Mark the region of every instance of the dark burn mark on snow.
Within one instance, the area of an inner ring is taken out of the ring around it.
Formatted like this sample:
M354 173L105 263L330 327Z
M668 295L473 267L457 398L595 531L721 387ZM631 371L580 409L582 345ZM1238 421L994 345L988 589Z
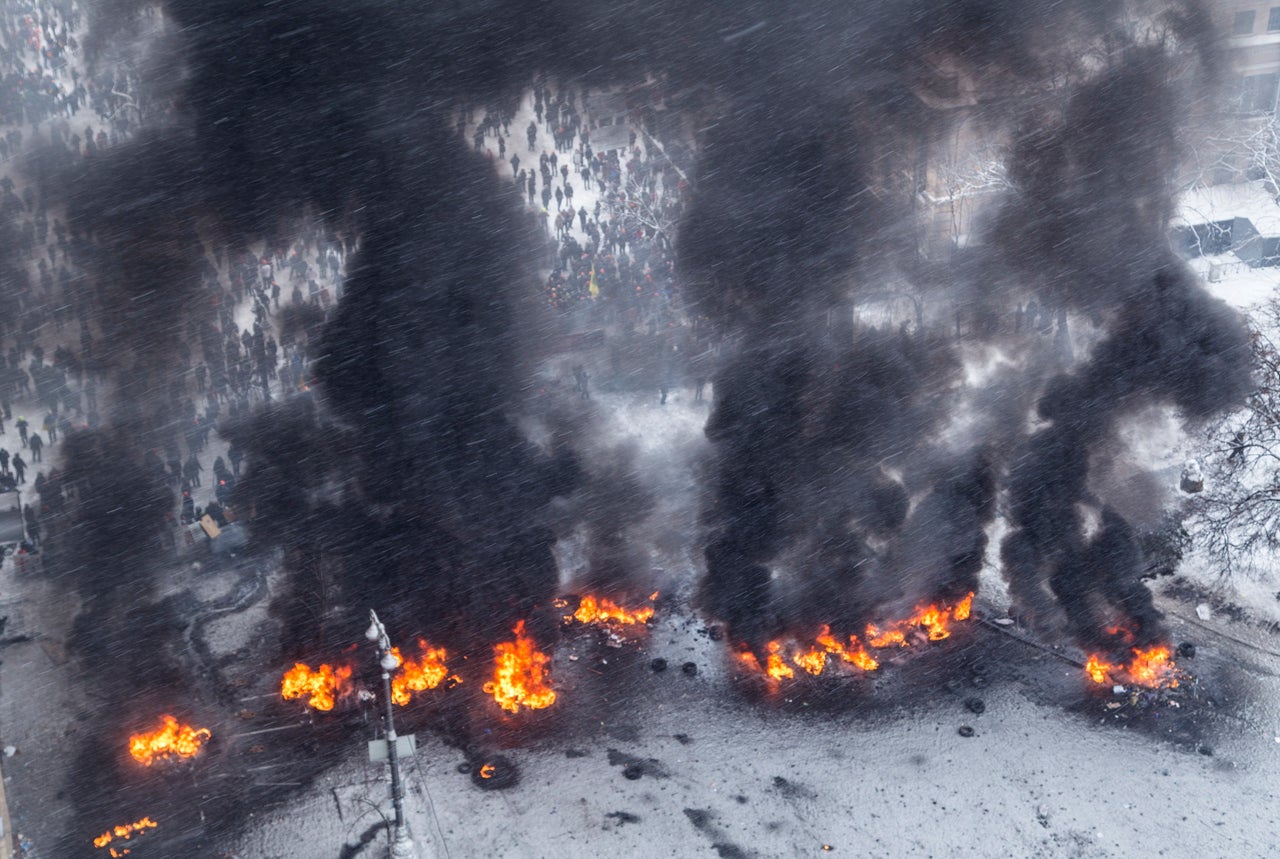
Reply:
M817 795L814 791L800 784L791 781L781 776L774 776L771 782L772 789L776 791L786 799L814 799Z
M608 763L612 766L623 766L623 775L630 780L637 780L644 776L648 776L661 779L666 779L670 775L658 759L636 757L615 749L607 749Z
M715 813L709 809L685 808L683 812L694 828L711 839L719 839L721 835L720 828L715 823ZM712 843L711 847L716 851L717 855L726 859L746 859L750 854L731 842L717 840Z

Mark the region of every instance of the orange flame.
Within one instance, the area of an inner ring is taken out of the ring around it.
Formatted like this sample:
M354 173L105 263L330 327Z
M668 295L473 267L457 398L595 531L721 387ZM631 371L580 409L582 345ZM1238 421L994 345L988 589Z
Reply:
M876 671L879 667L879 662L862 648L858 643L856 637L851 637L851 648L845 651L841 656L845 661L853 664L857 667L864 671Z
M484 764L480 769L479 773L482 779L488 779L492 778L496 768L493 764Z
M1179 684L1180 671L1173 662L1169 648L1162 646L1158 646L1144 650L1134 648L1135 658L1128 664L1128 672L1133 682L1151 688L1176 688Z
M1094 683L1101 684L1105 683L1108 675L1117 669L1117 666L1104 661L1097 655L1090 655L1086 663L1085 669L1086 673L1090 676Z
M878 669L880 663L867 653L856 636L849 636L849 646L843 645L830 634L828 627L824 626L815 641L829 653L839 655L843 661L854 665L864 671L873 671Z
M162 716L162 726L151 732L132 735L129 741L129 748L132 758L150 767L155 759L168 759L172 757L190 758L196 755L205 740L209 739L211 732L206 728L196 729L188 725L181 725L174 716L166 714Z
M832 635L829 626L823 625L811 646L792 641L773 640L767 644L766 666L762 669L755 655L749 652L738 653L739 659L753 671L762 672L775 681L795 677L792 664L812 675L822 675L834 657L863 671L876 671L880 662L869 653L857 635L849 635L847 645ZM934 604L919 609L908 618L887 624L883 630L875 624L869 624L865 631L867 646L879 649L910 646L914 641L909 637L914 630L923 629L929 641L941 641L951 636L950 622L967 620L971 615L974 593L970 593L953 606Z
M932 604L919 609L908 618L890 623L883 633L874 625L867 625L866 634L870 647L883 648L895 644L902 647L909 646L908 635L915 629L924 628L930 641L939 641L950 637L949 623L953 620L960 621L967 620L971 615L974 593L970 592L954 606L949 607L944 604Z
M780 654L781 646L776 640L768 643L768 651L766 673L775 680L795 677L794 672L783 660Z
M850 636L847 647L830 634L829 627L824 625L815 639L815 645L802 650L795 642L788 646L778 640L770 641L767 646L768 652L766 674L776 681L794 677L794 672L787 664L787 660L814 676L821 675L829 664L829 657L835 657L864 671L878 670L879 662L866 651L856 636ZM743 662L756 671L760 671L759 664L752 653L747 652L739 655Z
M514 628L515 641L498 643L495 647L495 662L494 679L484 684L483 691L491 695L504 710L516 714L522 705L531 709L542 709L551 706L556 701L556 693L547 683L547 665L551 658L536 649L534 641L525 634L525 622L521 619Z
M1117 624L1104 628L1107 635L1120 638L1125 645L1132 645L1135 640L1135 635L1131 630L1121 625Z
M99 836L93 839L93 843L96 848L106 847L114 840L130 840L135 833L140 834L151 828L155 828L159 825L147 816L135 822L116 826ZM126 855L130 852L128 848L119 848L111 847L108 854L112 857L120 857Z
M1111 678L1147 688L1175 688L1179 686L1183 673L1172 660L1171 650L1165 646L1156 646L1146 649L1132 648L1133 657L1128 663L1114 664L1106 662L1098 655L1089 655L1084 669L1094 683L1103 684Z
M946 626L947 617L936 607L931 606L918 616L919 625L927 627L929 640L934 641L943 640L951 635Z
M400 664L400 669L392 679L392 701L401 706L406 706L411 701L411 692L419 692L435 688L448 679L455 685L462 682L456 675L450 676L446 664L447 653L445 649L430 647L425 640L419 638L418 643L421 655L418 661L405 661L398 647L391 648L390 652Z
M589 595L582 597L578 608L571 617L579 622L600 624L613 623L624 625L644 624L654 616L654 608L650 606L643 606L632 611L625 610L608 598L598 598ZM659 593L655 592L650 596L650 601L656 600Z
M282 679L281 694L286 701L309 695L308 705L314 709L327 712L334 708L336 697L342 694L352 674L352 667L344 665L336 668L327 664L322 664L314 671L306 664L296 663L294 667L285 673Z
M792 660L795 664L811 675L820 675L826 666L827 654L826 650L810 649L809 651L793 655ZM777 641L769 643L777 646Z
M890 629L881 633L876 625L867 625L866 632L869 645L876 648L886 648L893 644L905 647L907 643L904 633L896 629Z

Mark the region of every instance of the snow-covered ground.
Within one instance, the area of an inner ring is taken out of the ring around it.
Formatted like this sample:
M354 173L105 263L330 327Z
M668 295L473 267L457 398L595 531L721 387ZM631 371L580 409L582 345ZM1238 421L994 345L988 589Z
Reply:
M1280 655L1246 648L1201 629L1189 630L1201 643L1198 664L1239 663L1251 689L1239 712L1223 715L1201 743L1172 742L1161 734L1159 711L1143 729L1129 729L1096 700L1086 705L1080 671L1059 658L1007 640L984 627L948 658L932 661L910 690L863 690L839 708L806 707L804 701L754 701L720 671L722 654L680 616L666 616L655 626L640 662L614 679L619 703L592 717L598 724L503 752L522 768L521 784L507 791L480 791L457 768L463 755L424 735L408 775L410 823L425 856L597 857L740 856L774 857L815 855L973 857L1267 856L1280 838L1280 822L1271 811L1280 795L1280 720L1276 712ZM386 804L385 771L362 762L364 748L353 738L350 759L296 803L258 815L231 852L247 859L334 855L376 820L370 804ZM601 660L619 661L617 652L577 641L578 663L558 662L563 708L584 706L574 693L588 670L609 671ZM649 654L698 662L699 674L649 673L642 665ZM985 686L973 686L972 664L990 668ZM642 761L640 778L624 777L624 764ZM964 706L975 695L986 705L978 716ZM962 724L976 729L968 739L957 732Z

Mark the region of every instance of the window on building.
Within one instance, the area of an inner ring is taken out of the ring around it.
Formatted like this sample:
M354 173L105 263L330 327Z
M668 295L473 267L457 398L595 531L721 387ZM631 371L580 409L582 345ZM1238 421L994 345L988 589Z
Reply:
M1272 111L1276 108L1277 90L1280 85L1280 74L1273 73L1259 75L1247 76L1243 78L1240 92L1240 109L1251 113Z
M1256 14L1255 10L1236 12L1233 25L1233 34L1238 36L1252 34L1255 22Z
M1269 11L1268 24L1268 32L1280 31L1280 7L1271 7Z

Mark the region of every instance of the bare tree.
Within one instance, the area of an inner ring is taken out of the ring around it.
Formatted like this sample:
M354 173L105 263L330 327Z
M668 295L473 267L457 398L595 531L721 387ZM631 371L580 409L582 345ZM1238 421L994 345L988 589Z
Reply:
M664 193L656 181L648 182L628 171L627 178L622 188L607 198L605 207L616 223L633 235L641 227L648 235L670 241L674 235L680 215L680 206L676 193Z
M1209 478L1205 492L1193 501L1190 510L1199 523L1197 540L1218 564L1222 578L1259 573L1280 545L1280 342L1280 298L1273 298L1250 316L1251 341L1258 385L1245 406L1209 429L1209 449L1204 466Z
M1196 132L1192 132L1185 141L1186 155L1178 185L1182 191L1228 182L1262 181L1273 198L1280 200L1280 119L1273 110L1250 111L1238 104L1229 114L1217 114Z
M1262 179L1273 198L1280 198L1280 122L1274 114L1269 114L1254 118L1252 122L1241 122L1242 135L1237 138L1236 143L1247 163L1246 179Z
M958 237L969 229L973 207L980 204L986 196L1007 190L1011 187L1007 174L1005 162L1005 152L1001 146L985 144L977 147L954 153L939 166L938 172L950 212L952 237Z

